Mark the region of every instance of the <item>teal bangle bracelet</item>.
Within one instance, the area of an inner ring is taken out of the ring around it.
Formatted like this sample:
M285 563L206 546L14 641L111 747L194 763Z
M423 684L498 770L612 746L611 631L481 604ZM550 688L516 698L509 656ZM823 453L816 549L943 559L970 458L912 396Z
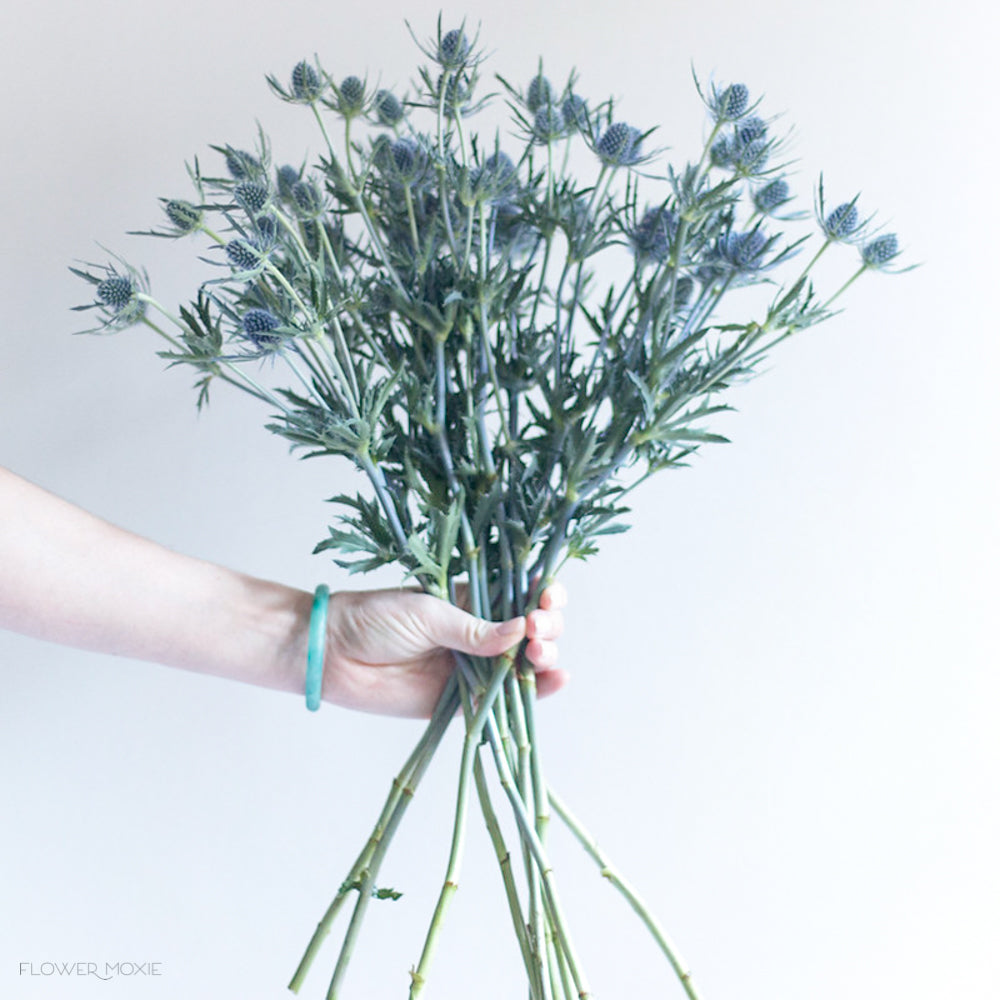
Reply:
M330 592L327 585L321 583L315 591L310 620L305 688L306 707L311 711L317 711L321 703L321 696L328 610Z

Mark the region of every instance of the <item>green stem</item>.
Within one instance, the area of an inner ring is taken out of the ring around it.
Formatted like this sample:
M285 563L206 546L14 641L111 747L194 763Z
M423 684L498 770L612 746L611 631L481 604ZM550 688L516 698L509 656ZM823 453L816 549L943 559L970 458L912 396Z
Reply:
M399 292L409 301L409 297L395 269L391 264L382 241L369 216L364 203L363 193L354 186L349 174L345 174L338 160L331 140L323 122L316 101L313 101L310 106L319 125L331 159L331 164L336 172L347 180L348 194L361 217L370 240L385 268L387 273Z
M823 311L827 310L834 301L844 292L868 269L866 265L861 265L863 266L849 278L827 301L823 307Z
M368 454L363 454L358 456L359 463L371 481L381 505L389 521L395 539L401 554L408 552L408 543L406 534L399 517L399 513L388 489L384 474L380 468L376 466Z
M453 74L451 70L445 70L441 79L437 113L438 167L437 165L440 207L444 221L449 246L455 265L459 267L459 258L450 214L449 193L446 183L445 151L444 146L444 105L449 82Z
M403 186L411 237L413 245L415 262L419 259L421 253L419 237L416 222L412 196L410 186L408 183Z
M549 798L554 809L587 853L600 867L601 874L621 893L649 931L673 968L690 1000L698 1000L698 995L693 984L691 974L664 930L632 887L620 874L601 849L559 798L549 789Z
M546 909L551 922L557 946L563 949L575 988L578 1000L588 1000L590 993L580 969L580 964L571 940L552 876L552 869L543 845L539 841L534 826L517 791L512 773L503 754L495 728L487 718L485 730L497 767L501 784L512 806L517 823L528 842L529 848L540 871Z
M452 838L445 878L417 966L411 974L410 1000L416 1000L425 988L427 976L440 933L445 913L458 887L457 881L464 849L469 784L483 731L491 722L494 703L502 690L505 679L512 666L517 646L497 659L490 685L480 701L474 715L467 721L461 761ZM460 676L459 686L466 682Z
M518 790L526 811L532 811L536 820L535 827L540 843L544 843L544 829L539 828L538 820L540 808L548 809L539 801L539 793L544 799L544 785L535 780L538 769L538 761L533 714L529 716L526 695L526 673L530 673L532 689L534 685L533 668L522 657L516 683L511 694L511 714L518 748L516 779ZM530 903L530 923L535 951L539 965L548 981L545 913L542 895L542 877L527 839L522 836Z
M317 927L289 985L290 991L298 993L324 940L329 934L334 920L352 888L369 864L374 853L381 843L387 843L413 796L426 767L437 748L459 703L457 683L453 678L448 684L436 710L417 745L392 783L389 795L368 840Z
M490 799L489 791L481 760L477 754L474 765L474 776L483 816L499 865L513 925L528 978L531 1000L546 1000L547 995L543 981L539 981L539 972L533 959L530 942L511 865L511 858Z

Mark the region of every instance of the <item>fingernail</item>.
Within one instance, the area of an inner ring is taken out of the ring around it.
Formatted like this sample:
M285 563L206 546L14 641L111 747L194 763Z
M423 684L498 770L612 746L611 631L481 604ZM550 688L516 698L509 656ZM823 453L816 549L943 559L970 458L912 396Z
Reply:
M523 616L520 616L499 624L497 628L497 634L503 637L512 636L523 632L525 625L525 620Z

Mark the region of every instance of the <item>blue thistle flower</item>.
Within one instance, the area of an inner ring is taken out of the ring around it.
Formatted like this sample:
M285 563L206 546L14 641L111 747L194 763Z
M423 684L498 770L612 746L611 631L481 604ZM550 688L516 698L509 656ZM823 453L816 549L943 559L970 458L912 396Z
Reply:
M634 165L640 160L641 131L623 122L610 124L597 142L595 151L604 164L614 167Z
M565 124L561 110L552 104L544 104L536 111L532 129L532 134L535 141L544 144L558 138L565 133Z
M281 320L268 310L260 308L251 308L243 316L241 320L242 333L259 349L265 349L280 343L280 337L271 333L281 326Z
M180 233L188 233L198 229L202 221L203 213L200 208L186 201L177 199L172 199L165 202L164 211L170 221Z
M453 70L461 68L465 63L471 51L471 46L464 32L459 29L454 29L447 32L440 40L437 53L437 60L443 68Z
M744 119L738 123L735 129L735 135L738 142L743 145L748 145L753 142L765 138L767 131L767 125L760 117L752 116Z
M262 255L260 249L255 242L241 237L237 237L229 241L225 246L225 253L230 263L239 271L251 271L257 269L262 261Z
M711 163L716 167L732 169L742 176L752 176L763 171L770 156L771 144L765 139L767 126L760 118L749 118L734 129L731 136L722 136L712 146L710 152Z
M757 175L763 172L770 157L770 144L765 140L759 138L744 144L737 139L731 147L731 161L730 166L739 174L746 177Z
M410 184L418 178L424 166L424 158L418 143L412 139L407 137L398 139L388 145L389 156L388 161L389 170L397 179L406 184Z
M365 86L363 81L356 76L348 76L340 83L338 107L341 113L346 116L354 116L360 113L363 109L365 101Z
M292 190L295 184L297 184L301 178L301 171L293 166L289 165L283 165L276 172L278 192L281 198L287 201L292 199Z
M519 185L516 165L506 153L497 151L486 158L481 166L475 173L472 180L472 187L475 199L486 204L510 205L512 197L517 191Z
M567 132L583 131L587 129L589 118L586 102L576 94L569 94L562 103L561 110Z
M96 290L96 295L100 302L116 313L119 313L131 303L136 289L130 276L115 274L98 283Z
M416 159L417 145L414 140L403 138L391 144L390 149L396 169L402 174L406 175L412 171Z
M837 206L822 222L822 229L831 240L844 240L857 230L860 224L860 217L854 201Z
M279 233L278 223L275 217L269 214L262 214L254 221L255 229L260 239L260 246L274 246L277 241Z
M529 83L526 96L526 103L529 110L533 113L537 113L543 106L550 105L554 102L554 94L551 82L539 72Z
M889 233L876 238L863 245L861 253L863 262L866 267L877 269L883 267L900 254L897 234Z
M227 168L234 179L241 180L260 176L262 172L262 166L259 160L249 152L233 149L227 149L225 154Z
M637 256L659 262L665 262L669 257L679 223L676 213L664 206L648 209L630 234L631 241Z
M382 125L393 127L402 120L404 113L403 106L395 95L389 90L381 89L376 93L374 101L374 109L378 120Z
M717 167L723 168L732 166L734 161L734 153L733 146L729 138L724 136L716 141L712 146L710 152L710 162Z
M720 238L717 247L718 257L737 272L750 273L760 269L764 263L763 258L768 246L768 239L758 228L744 233L731 232Z
M87 269L69 268L72 272L94 286L95 302L73 307L74 311L84 311L96 308L102 313L102 319L98 327L82 332L95 333L125 329L137 323L145 314L146 302L140 295L148 292L148 279L119 258L125 270L121 271L112 265L89 265L99 270L98 275Z
M304 102L311 102L319 98L323 90L323 85L317 70L309 62L302 60L293 69L291 79L291 89L295 98Z
M246 180L236 185L233 189L233 196L242 209L251 217L255 216L264 210L270 202L271 192L266 184L253 180Z
M296 183L292 189L292 198L301 216L314 218L323 212L324 205L322 194L310 180L303 180Z
M753 196L753 200L756 210L762 214L769 214L786 203L790 200L789 186L785 180L777 179L770 182L755 192Z
M709 106L717 121L735 121L745 114L749 103L749 90L745 84L737 83L728 86L720 92L714 92Z

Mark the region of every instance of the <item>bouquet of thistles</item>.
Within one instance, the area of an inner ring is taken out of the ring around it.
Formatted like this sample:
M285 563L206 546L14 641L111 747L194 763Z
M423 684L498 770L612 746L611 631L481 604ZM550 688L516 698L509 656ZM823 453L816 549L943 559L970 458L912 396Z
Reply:
M826 207L820 182L813 213L794 212L779 136L744 84L696 85L709 117L700 156L683 166L658 166L652 131L623 121L613 101L594 101L578 89L576 75L556 85L543 72L482 91L483 52L465 27L442 32L420 45L428 61L406 95L375 87L356 75L335 80L315 60L298 62L287 79L268 78L275 95L315 118L325 150L315 164L277 162L263 133L253 150L217 145L218 169L189 166L194 196L162 201L167 223L151 236L198 238L211 272L189 304L173 312L151 297L147 276L122 260L73 269L94 286L99 332L145 324L167 343L160 357L196 369L199 407L219 381L257 397L272 413L267 427L308 456L343 456L366 476L370 491L334 497L338 515L317 548L354 573L396 563L425 591L496 621L531 611L566 559L591 556L603 535L623 531L629 493L655 472L682 466L703 443L725 440L708 427L728 386L749 376L776 344L831 315L834 302L864 272L891 269L898 254L897 236L877 231L852 200ZM377 822L322 918L289 987L298 991L341 910L350 910L327 996L338 997L370 901L396 895L379 885L379 868L447 727L459 716L465 729L450 850L422 951L410 974L410 997L423 994L450 901L457 890L470 805L477 799L495 852L532 1000L591 996L558 892L545 836L553 814L565 824L658 943L688 997L697 997L690 974L658 921L546 781L539 755L533 669L518 647L492 660L456 655L456 669L423 735L395 779ZM815 262L837 243L853 246L856 261L826 295L813 286ZM506 123L477 134L468 122L499 110ZM812 217L817 236L788 236L782 230Z

